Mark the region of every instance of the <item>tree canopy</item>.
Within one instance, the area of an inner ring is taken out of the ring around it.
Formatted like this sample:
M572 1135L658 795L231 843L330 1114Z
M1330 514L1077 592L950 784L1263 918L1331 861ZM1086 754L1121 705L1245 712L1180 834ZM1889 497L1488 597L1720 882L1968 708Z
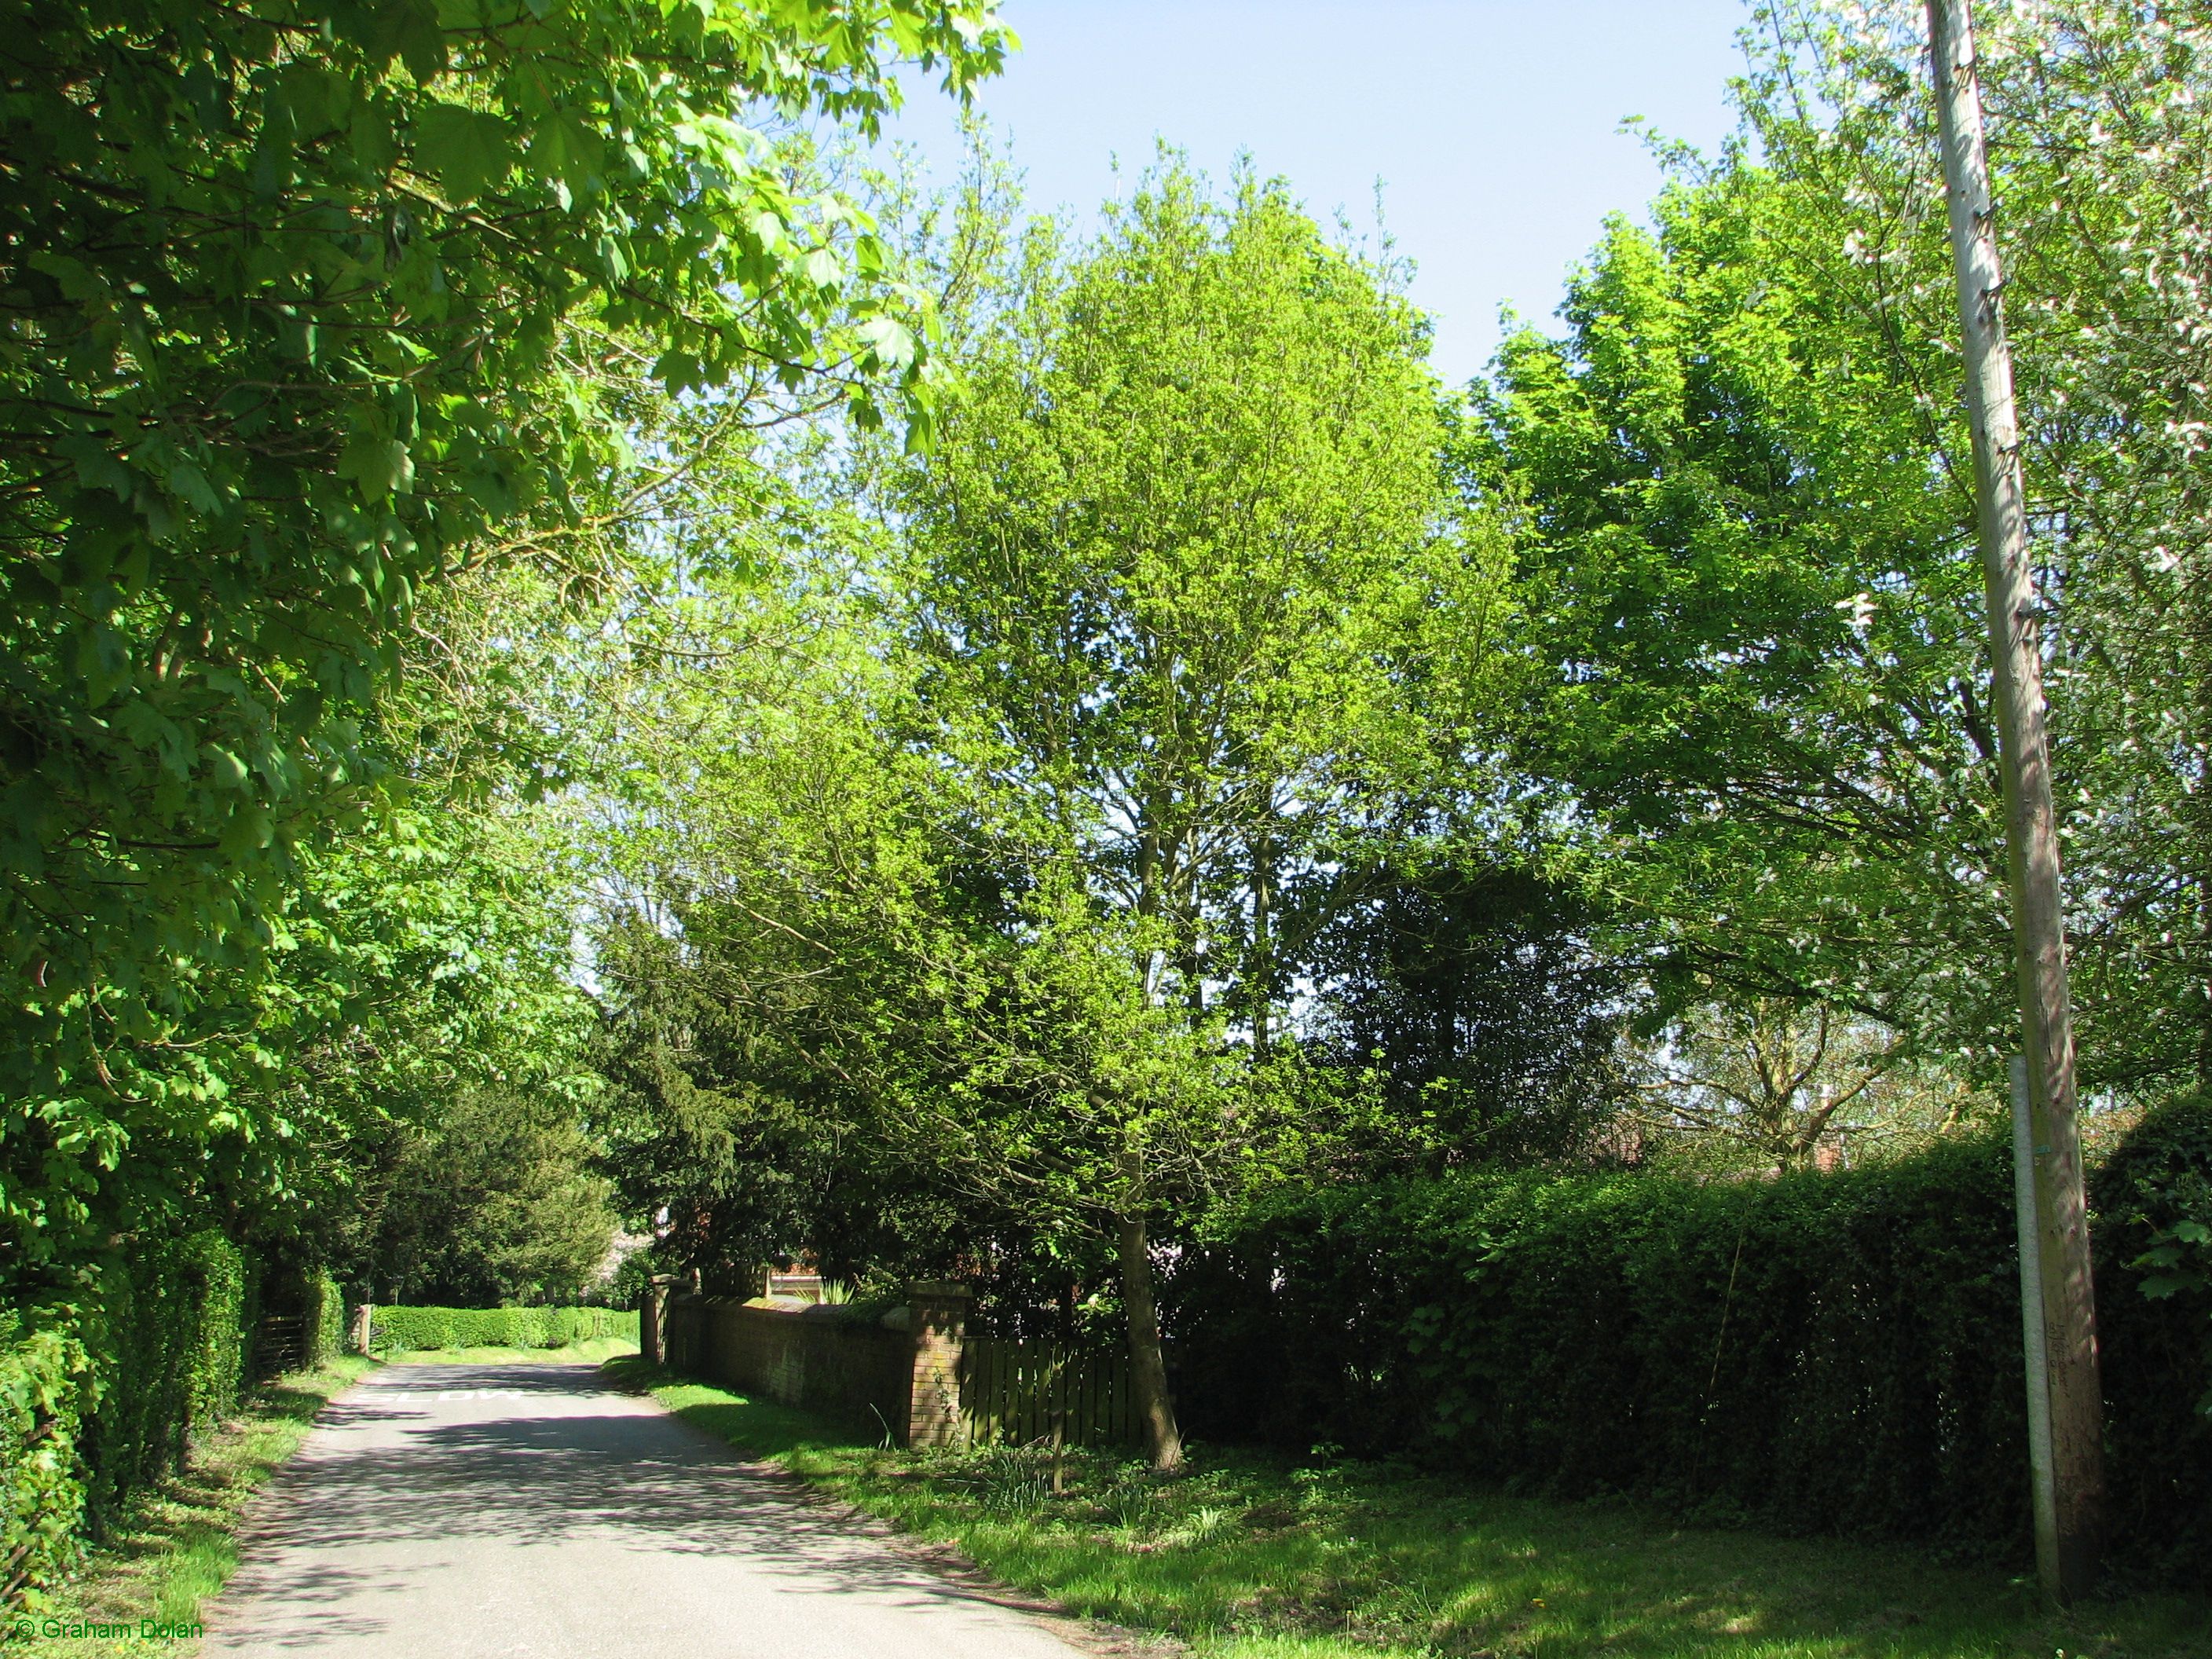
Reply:
M988 0L100 0L15 9L0 69L0 1288L21 1302L70 1292L128 1240L213 1225L392 1293L481 1300L574 1296L624 1227L659 1271L733 1292L766 1261L804 1258L855 1280L963 1277L1004 1331L1120 1328L1133 1358L1155 1463L1179 1456L1153 1281L1268 1195L1446 1170L1666 1166L1694 1183L1887 1158L1990 1116L2016 1042L1999 779L1942 199L1917 8L1809 5L1753 46L1739 132L1713 156L1662 148L1669 181L1646 216L1601 224L1553 323L1517 331L1471 386L1440 385L1404 270L1248 164L1212 180L1169 149L1086 231L1028 212L985 134L963 184L935 197L874 140L906 85L963 99L1015 46ZM2092 1131L2212 1080L2212 821L2206 818L2205 396L2207 28L2193 8L1985 3L1984 70L2026 437Z
M891 408L926 434L925 306L890 279L865 212L830 193L795 191L775 129L814 114L869 131L894 97L893 63L938 65L955 91L997 66L1008 39L984 4L736 5L277 4L240 10L173 0L18 10L5 46L0 191L8 328L0 343L6 708L4 1214L19 1260L64 1260L118 1219L132 1188L195 1184L202 1149L282 1143L301 1129L254 1076L286 1066L303 1005L343 1003L380 943L347 866L407 863L436 804L404 787L413 757L379 744L377 699L401 672L420 596L456 571L525 561L574 585L605 580L636 502L659 479L647 401L690 391L736 420L762 387L842 393L863 425ZM402 932L436 931L434 910L397 920ZM385 890L404 910L422 889L396 879Z

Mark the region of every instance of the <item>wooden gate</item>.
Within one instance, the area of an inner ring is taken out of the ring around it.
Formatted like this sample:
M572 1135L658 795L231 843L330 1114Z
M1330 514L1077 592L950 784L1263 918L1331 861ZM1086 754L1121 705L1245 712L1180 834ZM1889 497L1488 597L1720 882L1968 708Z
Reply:
M309 1321L305 1314L266 1314L261 1318L253 1343L252 1364L257 1379L306 1368L308 1362Z
M1052 1441L1057 1431L1066 1444L1127 1444L1137 1439L1137 1424L1125 1354L1114 1351L1073 1349L1046 1340L1024 1341L971 1338L964 1344L961 1361L961 1412L968 1444L1030 1443Z

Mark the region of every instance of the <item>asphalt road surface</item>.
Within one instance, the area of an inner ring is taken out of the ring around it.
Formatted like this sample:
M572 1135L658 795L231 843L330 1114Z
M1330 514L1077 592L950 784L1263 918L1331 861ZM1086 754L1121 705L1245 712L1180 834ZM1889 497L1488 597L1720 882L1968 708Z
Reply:
M329 1407L242 1540L242 1567L207 1613L206 1656L326 1655L363 1659L491 1659L499 1656L647 1659L1067 1659L1077 1651L1046 1621L918 1565L784 1483L750 1470L727 1448L641 1398L605 1389L589 1365L387 1365Z

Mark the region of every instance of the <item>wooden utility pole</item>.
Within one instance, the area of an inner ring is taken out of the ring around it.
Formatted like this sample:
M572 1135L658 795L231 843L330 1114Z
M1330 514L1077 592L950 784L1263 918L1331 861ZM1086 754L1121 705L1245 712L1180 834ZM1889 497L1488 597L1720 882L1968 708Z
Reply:
M1926 0L1965 360L2007 828L2010 896L2027 1064L2027 1136L2039 1248L2023 1255L2039 1282L2049 1439L2048 1534L2039 1525L2039 1569L2046 1593L2063 1603L2087 1593L2098 1576L2104 1528L2101 1401L2063 922L2062 893L2040 667L2038 609L2028 554L2019 428L2001 306L2002 277L1996 238L1969 0Z
M2048 1358L2042 1302L2041 1229L2035 1188L2032 1103L2026 1055L2015 1054L2008 1061L2009 1101L2013 1123L2016 1234L2019 1243L2019 1276L2022 1304L2022 1330L2033 1523L2039 1565L2044 1567L2046 1589L2053 1587L2058 1555L2056 1486L2051 1449Z

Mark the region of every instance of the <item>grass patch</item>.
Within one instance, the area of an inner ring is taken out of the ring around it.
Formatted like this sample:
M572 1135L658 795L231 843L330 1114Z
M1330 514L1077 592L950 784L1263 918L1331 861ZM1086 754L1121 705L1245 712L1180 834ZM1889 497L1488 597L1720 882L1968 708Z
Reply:
M240 1415L195 1443L185 1471L130 1499L109 1540L91 1551L82 1571L51 1598L52 1605L42 1613L9 1615L0 1634L9 1650L43 1659L87 1659L121 1654L186 1656L197 1650L198 1641L139 1635L145 1620L172 1627L197 1625L203 1600L220 1589L237 1565L235 1531L246 1505L270 1474L299 1449L316 1413L331 1397L376 1367L373 1361L348 1355L315 1370L286 1375L260 1388ZM88 1623L129 1627L125 1637L47 1637L34 1632L51 1620L64 1626Z
M625 1337L592 1338L556 1348L525 1348L484 1346L386 1353L379 1356L389 1363L411 1364L441 1364L573 1363L599 1364L638 1352L637 1342Z
M2212 1659L2212 1601L2176 1595L2095 1602L2057 1616L2041 1612L2032 1585L1993 1571L1945 1566L1905 1550L1679 1527L1632 1506L1565 1504L1501 1494L1395 1467L1200 1447L1188 1475L1163 1482L1115 1456L1070 1454L1065 1495L1053 1496L1049 1454L1015 1448L957 1455L893 1451L874 1433L668 1376L631 1358L608 1366L609 1376L651 1389L676 1414L922 1539L952 1544L999 1579L1113 1623L1174 1632L1207 1659L1342 1659L1437 1655L1452 1659Z

